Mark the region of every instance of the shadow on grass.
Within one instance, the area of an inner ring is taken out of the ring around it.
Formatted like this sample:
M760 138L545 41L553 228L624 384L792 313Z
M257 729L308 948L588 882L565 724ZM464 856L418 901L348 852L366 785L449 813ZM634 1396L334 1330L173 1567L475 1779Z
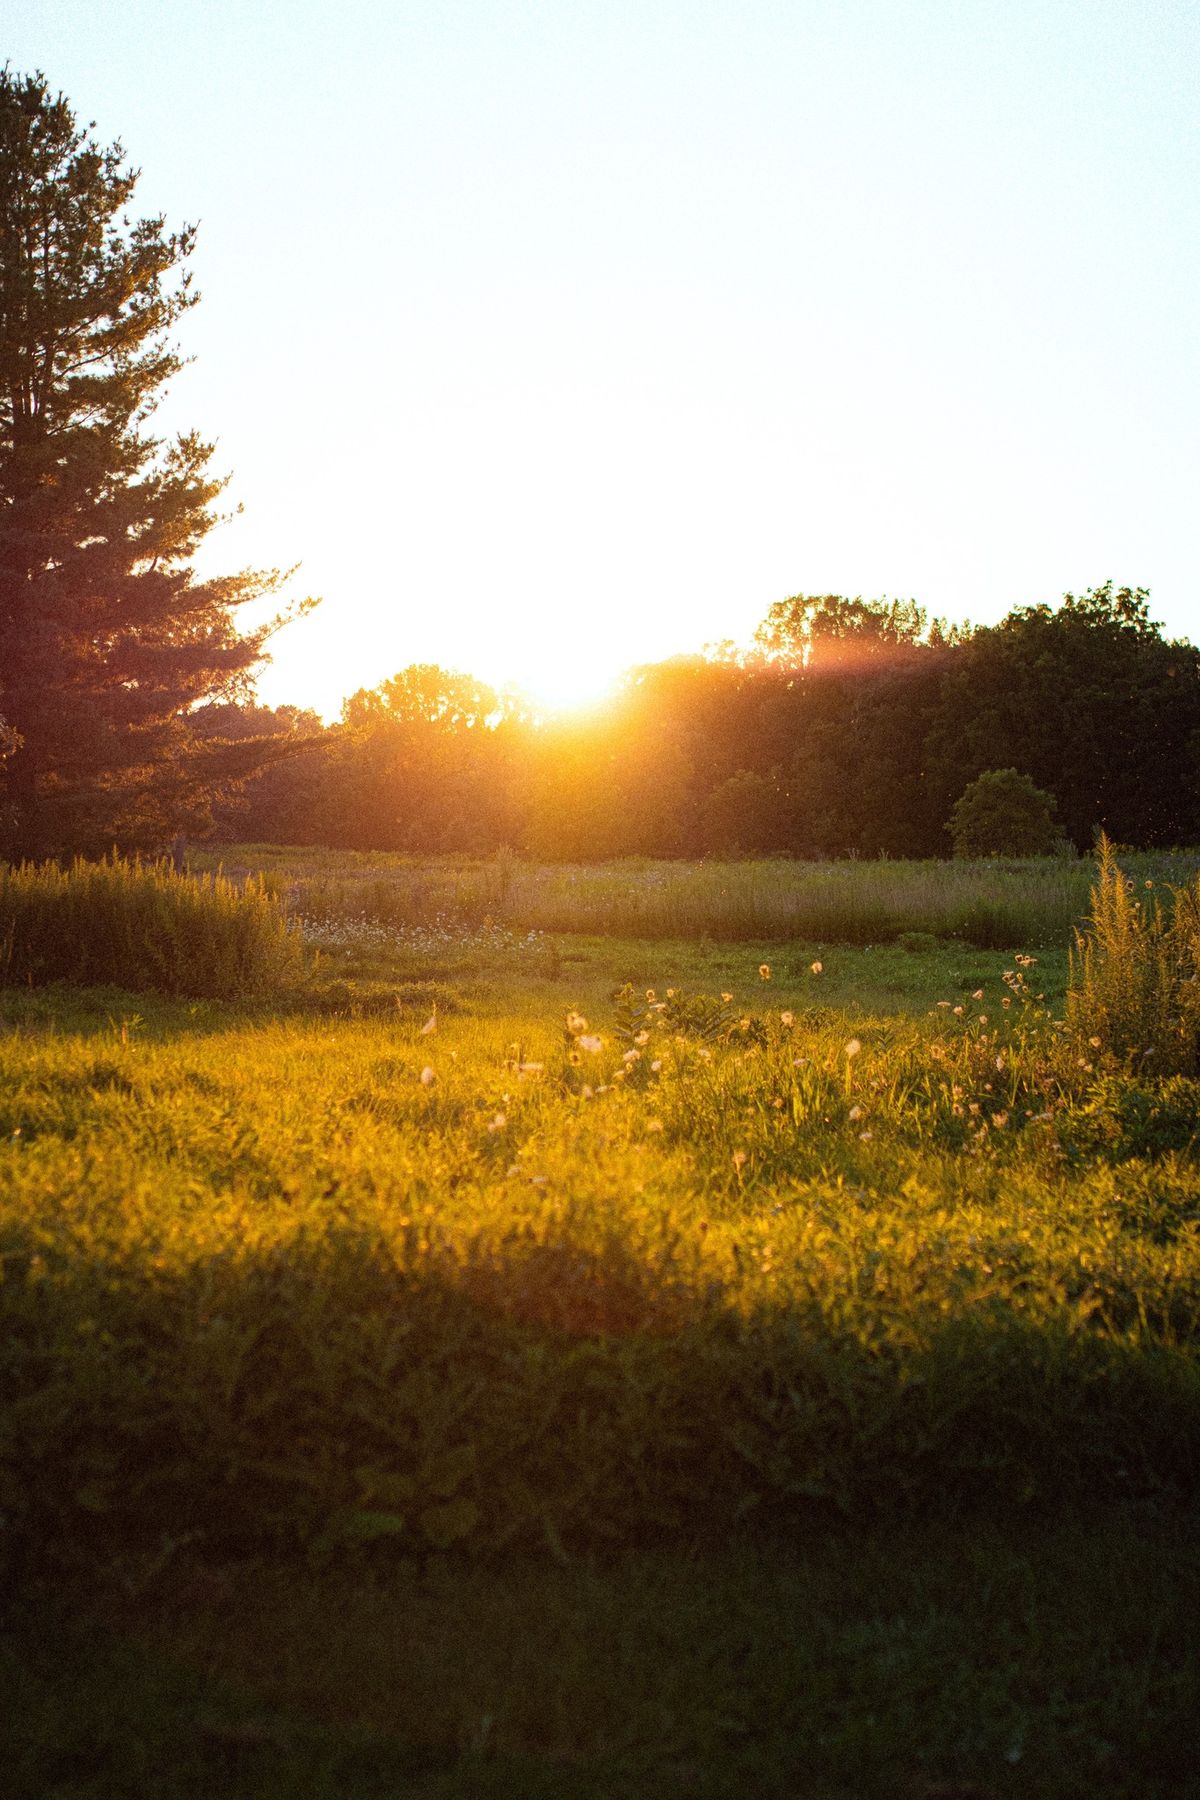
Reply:
M1118 1334L1045 1295L948 1300L943 1290L901 1313L833 1287L782 1306L745 1310L725 1290L645 1267L616 1240L603 1250L524 1237L450 1245L414 1223L392 1238L328 1222L304 1224L269 1254L238 1249L186 1263L151 1244L139 1259L53 1245L31 1225L11 1225L3 1242L0 1503L9 1568L88 1564L141 1545L203 1544L216 1552L301 1549L320 1563L349 1555L456 1549L479 1556L531 1545L559 1553L720 1542L745 1521L787 1533L824 1521L1027 1512L1144 1496L1171 1507L1195 1502L1200 1484L1200 1382L1194 1358L1178 1344Z
M699 1559L668 1550L559 1565L546 1558L398 1558L385 1566L317 1569L292 1559L170 1563L137 1586L98 1597L37 1594L0 1631L0 1675L8 1702L0 1732L6 1796L163 1796L404 1795L416 1800L472 1800L484 1796L731 1800L749 1794L786 1800L916 1800L1182 1796L1193 1792L1191 1726L1200 1697L1194 1622L1200 1599L1200 1561L1194 1536L1150 1509L1118 1508L1098 1527L1015 1521L949 1534L935 1524L819 1533L800 1542L746 1535Z

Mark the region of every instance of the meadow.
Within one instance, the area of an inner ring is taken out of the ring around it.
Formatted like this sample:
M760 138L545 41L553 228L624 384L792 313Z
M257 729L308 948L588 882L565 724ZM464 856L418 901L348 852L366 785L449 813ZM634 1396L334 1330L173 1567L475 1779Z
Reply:
M391 927L496 924L515 931L659 941L767 942L822 941L865 945L893 942L908 933L1000 949L1063 948L1088 914L1093 864L1075 857L947 862L883 860L621 861L592 864L536 863L504 851L485 859L285 849L268 845L232 845L192 853L196 870L258 875L298 913L315 922L358 920ZM1121 865L1136 885L1188 882L1200 867L1200 855L1183 852L1124 854Z
M55 883L14 893L8 986L0 991L1 1559L16 1600L0 1638L11 1711L2 1748L13 1794L809 1795L1179 1795L1197 1792L1191 1740L1198 1704L1196 1499L1200 1456L1200 1110L1188 907L1173 938L1150 910L1165 881L1185 886L1197 862L1121 858L1120 887L1102 891L1090 965L1066 955L1096 868L1054 864L988 871L927 865L714 865L575 871L242 852L214 855L231 874L259 873L248 925L230 885L193 882L177 918L165 874L137 889L138 918L155 920L154 982L54 978L51 936L27 921L73 901ZM985 903L1045 924L1010 946L947 925ZM215 968L232 942L248 992L177 975L199 933ZM129 958L112 877L105 956ZM890 895L887 926L866 939L863 920ZM797 921L847 895L810 936Z

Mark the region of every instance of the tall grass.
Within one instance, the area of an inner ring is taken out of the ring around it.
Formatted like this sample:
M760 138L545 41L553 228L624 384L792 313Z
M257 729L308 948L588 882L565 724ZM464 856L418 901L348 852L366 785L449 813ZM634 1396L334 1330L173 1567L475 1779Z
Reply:
M1118 864L1112 845L1102 838L1089 922L1076 936L1068 998L1068 1019L1078 1035L1122 1061L1132 1061L1161 1075L1200 1073L1200 876L1184 887L1168 889L1164 900L1147 876L1140 887Z
M644 939L879 944L916 932L996 950L1067 944L1088 913L1091 865L1066 859L990 860L971 862L644 861L575 865L530 863L505 852L492 859L421 858L244 846L208 853L212 864L267 875L279 883L294 911L323 920L355 918L402 927L454 921L473 925L489 920L517 930ZM1139 879L1187 880L1200 864L1194 853L1135 854L1128 863Z
M0 980L6 985L62 981L208 998L232 998L269 993L293 982L301 972L302 953L299 935L289 928L281 907L254 878L239 886L218 875L181 876L162 864L146 865L116 859L96 864L79 861L66 871L53 864L0 869Z

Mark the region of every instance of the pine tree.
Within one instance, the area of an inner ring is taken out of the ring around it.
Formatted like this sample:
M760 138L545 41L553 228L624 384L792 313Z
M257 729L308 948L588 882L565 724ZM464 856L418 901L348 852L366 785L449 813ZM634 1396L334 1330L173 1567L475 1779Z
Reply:
M275 570L199 580L192 565L196 547L218 520L212 506L225 484L209 471L213 447L191 433L165 441L148 428L155 406L182 364L171 331L196 298L188 268L195 230L168 231L163 216L130 220L126 213L138 178L119 143L102 148L41 77L0 73L0 715L20 741L5 763L4 849L20 858L155 843L202 818L208 791L254 766L254 746L214 744L190 731L187 714L203 698L244 695L272 624L239 633L232 611L274 590L282 578Z

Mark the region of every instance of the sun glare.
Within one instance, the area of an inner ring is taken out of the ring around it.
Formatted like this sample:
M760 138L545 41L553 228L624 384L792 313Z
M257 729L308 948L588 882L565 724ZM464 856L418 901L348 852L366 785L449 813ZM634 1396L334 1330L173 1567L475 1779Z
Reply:
M512 682L540 713L559 714L588 710L608 699L616 687L620 671L614 668L597 665L582 657L576 661L553 663L527 668Z

